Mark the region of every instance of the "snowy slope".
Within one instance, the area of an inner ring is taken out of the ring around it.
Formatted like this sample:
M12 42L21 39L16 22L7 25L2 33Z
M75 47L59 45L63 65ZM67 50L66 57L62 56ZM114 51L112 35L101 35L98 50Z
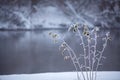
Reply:
M21 74L7 75L2 75L0 76L0 80L77 80L76 72L59 72L55 73L46 73L32 74ZM120 80L120 75L119 77L120 73L120 72L110 71L106 72L108 71L101 71L103 72L98 72L98 75L97 80Z

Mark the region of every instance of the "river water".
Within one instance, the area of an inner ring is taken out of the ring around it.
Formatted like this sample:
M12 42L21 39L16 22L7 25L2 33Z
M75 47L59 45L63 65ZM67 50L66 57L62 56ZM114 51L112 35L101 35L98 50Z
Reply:
M64 37L67 43L74 49L76 49L76 53L80 51L77 38L76 37L75 39L76 35L69 33L65 30L41 30L39 31L0 31L0 74L9 74L28 73L35 73L48 72L67 71L73 71L75 70L70 60L64 60L64 59L59 50L59 45L61 44L60 37L58 37L59 39L55 44L54 42L49 35L49 32L53 32L58 33L61 37L65 36ZM120 30L110 30L112 40L108 42L108 44L105 50L104 54L107 58L104 60L103 65L99 70L108 71L116 71L120 70L120 63L119 65L120 57ZM98 34L104 35L105 34L104 32L106 31L102 31ZM101 43L100 39L98 42L98 45L102 44Z

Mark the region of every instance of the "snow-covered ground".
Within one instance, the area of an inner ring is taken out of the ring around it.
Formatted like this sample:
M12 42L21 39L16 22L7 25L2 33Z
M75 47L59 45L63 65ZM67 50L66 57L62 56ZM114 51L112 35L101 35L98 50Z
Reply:
M76 72L57 72L55 73L45 73L31 74L20 74L6 75L0 75L0 80L77 80ZM99 73L98 71L97 80L120 80L120 72L118 71L100 71Z

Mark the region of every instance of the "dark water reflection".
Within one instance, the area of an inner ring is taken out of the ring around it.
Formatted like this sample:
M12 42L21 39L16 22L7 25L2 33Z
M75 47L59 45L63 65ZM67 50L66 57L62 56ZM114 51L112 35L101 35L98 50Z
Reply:
M77 44L78 42L78 40L76 39L74 34L68 33L67 34L66 30L43 30L39 31L6 31L0 32L0 74L7 74L26 73L33 73L46 72L53 71L51 72L62 71L71 71L75 70L70 60L66 61L64 61L63 57L58 49L61 42L59 42L56 44L51 40L48 34L50 32L55 32L60 34L60 36L66 35L65 36L65 40L70 44L73 49L76 49L76 52L80 51L80 49ZM120 63L119 65L120 57L120 30L110 30L112 39L112 41L108 42L108 45L104 53L104 55L108 58L104 60L104 64L99 70L120 70ZM105 32L103 31L99 33L102 35ZM99 42L99 46L101 44L100 40Z

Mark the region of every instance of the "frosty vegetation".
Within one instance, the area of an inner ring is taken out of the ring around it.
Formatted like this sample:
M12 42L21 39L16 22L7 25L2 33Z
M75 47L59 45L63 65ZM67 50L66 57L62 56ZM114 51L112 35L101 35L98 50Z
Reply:
M88 26L84 24L84 25L79 24L75 24L70 27L69 27L68 31L72 31L74 33L72 34L77 34L79 39L80 43L79 42L80 45L83 49L83 53L81 53L82 51L79 51L79 55L80 56L76 55L75 50L73 50L69 44L62 38L62 43L59 47L59 49L64 57L65 60L72 60L72 62L76 70L77 74L77 79L80 80L97 80L97 73L99 66L103 65L102 64L102 60L106 58L103 55L105 49L107 45L108 40L110 40L110 33L108 32L107 31L103 37L102 37L98 34L100 30L99 27L94 27L91 31ZM59 35L59 34L54 33L50 32L49 34L52 38L54 41L55 42L56 42ZM101 47L103 48L99 48L97 47L98 45L98 38L100 42L101 39L102 41L103 42ZM70 55L66 55L66 51L68 54ZM81 72L78 72L79 71ZM83 76L80 76L81 75Z
M88 25L92 27L93 27L93 24L99 26L107 28L119 28L120 22L120 4L119 6L120 0L0 0L0 29L34 29L49 28L53 27L54 28L63 28L66 26L61 26L61 24L63 25L67 25L72 21L84 23L84 22Z

